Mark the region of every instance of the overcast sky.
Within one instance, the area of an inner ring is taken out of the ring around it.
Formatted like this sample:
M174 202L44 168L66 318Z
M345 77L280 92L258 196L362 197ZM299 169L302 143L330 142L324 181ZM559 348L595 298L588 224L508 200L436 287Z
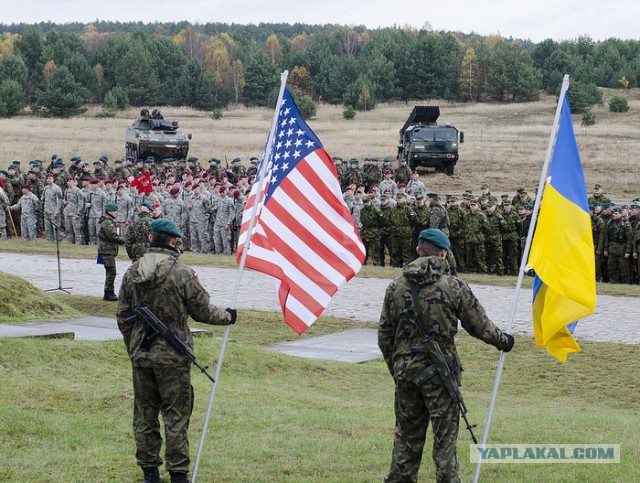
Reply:
M613 37L624 39L640 39L640 2L636 0L443 0L363 0L359 1L337 0L302 0L294 1L272 0L253 1L225 0L112 0L103 1L82 0L0 0L3 7L0 22L9 23L50 21L61 23L73 21L90 22L95 20L140 21L146 22L187 20L193 23L222 22L243 24L269 22L364 25L370 28L408 24L420 28L427 22L436 30L474 32L484 35L499 34L538 42L547 38L557 40L574 39L581 35L589 35L594 41Z

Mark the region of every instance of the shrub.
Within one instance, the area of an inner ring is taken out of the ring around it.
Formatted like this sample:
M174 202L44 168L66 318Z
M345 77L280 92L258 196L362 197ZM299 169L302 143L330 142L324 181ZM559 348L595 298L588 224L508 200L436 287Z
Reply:
M316 116L317 110L317 106L311 97L307 95L303 95L295 102L301 115L303 119L307 120L308 119Z
M222 109L217 108L215 109L214 109L210 117L215 120L219 120L223 118L223 113Z
M348 120L350 120L354 119L356 115L356 111L354 107L350 105L344 109L343 113L343 117Z
M583 114L581 125L587 127L585 126L590 126L595 124L596 122L596 117L594 113L589 109L586 109Z
M609 102L609 112L627 112L629 109L628 101L625 97L618 95L614 95Z

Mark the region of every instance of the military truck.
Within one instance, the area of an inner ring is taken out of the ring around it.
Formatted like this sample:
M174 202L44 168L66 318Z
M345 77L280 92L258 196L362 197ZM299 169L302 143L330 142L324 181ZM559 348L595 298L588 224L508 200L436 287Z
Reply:
M191 134L185 135L180 131L178 121L174 120L165 120L159 110L155 109L150 113L148 109L141 109L139 118L130 126L126 129L125 140L126 155L138 159L143 159L152 156L157 160L165 158L175 158L182 159L186 158L189 148L189 142L192 138Z
M420 167L431 167L439 171L444 171L448 175L453 175L455 166L458 160L458 144L464 142L464 133L449 124L439 126L436 121L440 115L439 106L415 106L404 125L400 130L400 139L398 147L398 160L407 162L412 171Z

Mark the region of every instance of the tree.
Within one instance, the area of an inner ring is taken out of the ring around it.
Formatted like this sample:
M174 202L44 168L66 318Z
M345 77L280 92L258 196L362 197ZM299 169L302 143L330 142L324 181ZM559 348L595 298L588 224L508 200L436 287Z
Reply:
M461 99L471 101L477 99L479 95L479 83L480 69L478 60L475 49L473 47L469 47L466 51L462 60L460 68L459 85L459 94Z
M261 106L269 106L269 97L272 96L274 91L277 91L279 84L279 77L276 69L267 58L264 53L261 52L256 55L251 63L246 70L245 79L245 85L243 91L243 95L245 103L248 107Z
M314 100L310 96L306 95L303 95L296 99L296 104L301 115L303 119L307 120L308 119L316 116L317 110L317 106Z
M82 97L77 93L79 88L69 71L65 66L60 66L53 71L49 87L46 91L38 91L36 95L36 110L49 117L69 117L84 112Z
M11 55L6 55L0 58L0 79L5 80L14 80L20 84L24 91L27 87L28 83L28 73L27 68L21 58Z
M23 87L18 81L11 79L2 81L0 85L0 114L2 117L7 116L13 116L25 107L26 103L25 92Z
M375 108L377 101L375 94L376 90L376 86L372 84L366 76L361 75L356 82L350 85L347 90L344 97L344 106L354 106L356 109L365 111L370 110Z
M629 108L628 101L624 96L614 95L609 102L609 112L628 112Z
M264 46L264 51L271 64L279 68L282 64L283 60L283 56L280 43L277 36L275 34L271 34L266 40Z
M196 60L190 60L184 68L176 84L177 93L176 100L179 105L187 105L197 109L208 110L213 108L215 103L213 94L214 88L213 78L207 74L202 64Z
M589 109L585 110L582 116L582 120L581 125L585 127L593 125L595 125L596 121L596 117L594 113Z
M306 67L302 66L295 66L289 75L287 84L295 94L301 96L305 95L314 98L315 96L315 85L310 73Z
M542 75L534 67L530 56L525 52L517 52L512 44L503 41L496 44L491 52L487 74L486 90L490 97L495 100L522 102L538 100L542 83Z
M159 88L159 81L151 54L140 41L133 42L129 50L118 65L116 79L117 85L123 88L127 91L130 104L134 106L150 105L157 99L157 95Z
M594 83L588 84L579 81L575 81L569 84L568 92L567 93L571 107L573 113L579 113L583 112L587 109L595 104L603 104L603 94ZM561 87L560 84L557 89L556 95L558 95Z
M28 72L28 82L26 90L29 101L34 100L37 88L41 85L44 61L43 60L43 41L41 36L36 30L28 30L19 39L15 41L14 46L16 52L23 60Z

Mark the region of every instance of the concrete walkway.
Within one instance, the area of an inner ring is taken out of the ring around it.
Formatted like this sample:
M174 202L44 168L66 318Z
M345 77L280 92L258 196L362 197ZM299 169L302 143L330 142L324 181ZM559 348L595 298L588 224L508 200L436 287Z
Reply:
M574 335L577 339L635 344L640 343L640 298L599 295L595 314L579 322ZM325 311L324 315L355 321L378 321L385 290L389 283L387 279L355 278L343 287L335 296ZM41 289L52 289L58 286L57 262L55 257L46 255L0 253L0 270L26 279ZM72 287L71 294L99 296L103 295L104 269L93 260L83 259L61 259L63 287ZM242 277L237 302L237 308L270 311L280 311L272 278L246 269ZM232 269L194 266L200 280L211 295L212 303L221 306L229 305L238 270ZM514 288L472 285L473 290L486 309L489 317L502 328L506 327L514 292ZM520 294L512 332L532 335L531 318L531 289L523 289ZM116 288L120 285L121 278L131 262L117 261Z

